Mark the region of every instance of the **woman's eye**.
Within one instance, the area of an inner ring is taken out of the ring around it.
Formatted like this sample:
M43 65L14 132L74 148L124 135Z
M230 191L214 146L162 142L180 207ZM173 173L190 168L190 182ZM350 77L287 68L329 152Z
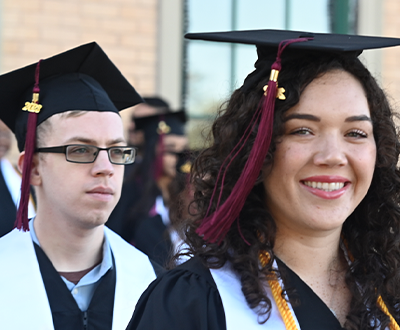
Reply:
M368 136L364 131L360 130L353 130L346 134L348 137L359 138L366 138Z
M298 129L297 129L291 132L292 135L307 135L312 134L312 131L310 129L306 128L300 128Z

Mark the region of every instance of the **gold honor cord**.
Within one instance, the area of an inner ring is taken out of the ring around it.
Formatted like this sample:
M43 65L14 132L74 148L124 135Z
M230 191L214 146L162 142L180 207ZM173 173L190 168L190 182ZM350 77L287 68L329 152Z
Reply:
M287 330L299 330L297 326L294 318L287 302L282 296L282 291L283 291L274 271L273 275L273 279L268 280L268 283L271 289L272 294L276 304L284 323ZM269 254L262 250L259 254L259 260L263 268L269 262L270 258Z
M388 309L381 296L379 296L377 302L378 305L385 314L390 318L390 322L389 326L390 330L399 330L400 328L396 321L393 317L388 310Z
M286 300L282 296L282 289L278 280L274 272L274 278L268 281L270 287L276 304L284 322L285 326L287 330L298 330L295 320ZM400 330L400 328L396 321L392 316L389 311L381 296L378 296L377 304L384 313L390 318L390 322L389 326L390 330ZM260 251L259 255L259 259L262 267L266 266L270 259L270 257L268 253L264 251Z

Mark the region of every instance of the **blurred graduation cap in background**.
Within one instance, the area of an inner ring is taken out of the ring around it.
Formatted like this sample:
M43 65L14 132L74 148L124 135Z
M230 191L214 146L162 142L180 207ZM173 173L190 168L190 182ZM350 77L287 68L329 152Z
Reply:
M178 135L185 135L184 126L187 120L186 114L184 110L172 111L168 108L166 112L163 113L135 119L136 126L138 130L143 130L144 132L146 141L156 136L173 134Z
M143 130L145 138L145 156L151 163L154 168L154 176L156 180L163 174L163 166L164 140L164 135L172 135L185 136L185 125L187 118L184 110L180 110L178 111L171 111L146 117L139 118L135 120L136 126L138 130ZM158 147L159 152L155 152ZM150 160L154 157L154 160Z

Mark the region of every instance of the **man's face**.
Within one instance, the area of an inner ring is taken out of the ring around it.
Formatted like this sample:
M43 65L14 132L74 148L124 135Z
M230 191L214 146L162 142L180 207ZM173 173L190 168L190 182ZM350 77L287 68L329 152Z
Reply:
M105 223L120 197L124 170L124 166L111 164L106 151L100 151L94 163L85 164L67 162L64 154L41 153L36 155L38 159L38 165L37 169L40 179L36 184L37 188L39 210L44 214L64 220L76 228L89 229ZM123 133L122 121L118 114L111 112L104 112L90 111L78 116L55 115L47 120L51 120L51 130L44 134L45 139L40 142L40 147L61 146L71 144L88 144L104 148L112 146L122 146L126 145Z

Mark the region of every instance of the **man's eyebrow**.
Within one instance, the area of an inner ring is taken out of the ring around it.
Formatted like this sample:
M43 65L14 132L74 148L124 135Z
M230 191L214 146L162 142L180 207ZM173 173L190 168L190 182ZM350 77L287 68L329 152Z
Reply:
M88 138L84 137L77 136L73 137L72 137L66 140L65 143L76 142L85 143L83 144L97 145L97 141L93 139ZM121 143L126 143L126 140L123 138L118 138L116 139L115 139L107 141L106 145L111 145Z
M360 115L358 116L352 116L345 119L345 122L349 122L362 121L368 121L372 123L372 119L369 116L365 115Z
M300 114L294 113L285 117L283 121L286 122L289 120L296 119L300 119L314 121L319 122L322 120L318 117L310 114Z

